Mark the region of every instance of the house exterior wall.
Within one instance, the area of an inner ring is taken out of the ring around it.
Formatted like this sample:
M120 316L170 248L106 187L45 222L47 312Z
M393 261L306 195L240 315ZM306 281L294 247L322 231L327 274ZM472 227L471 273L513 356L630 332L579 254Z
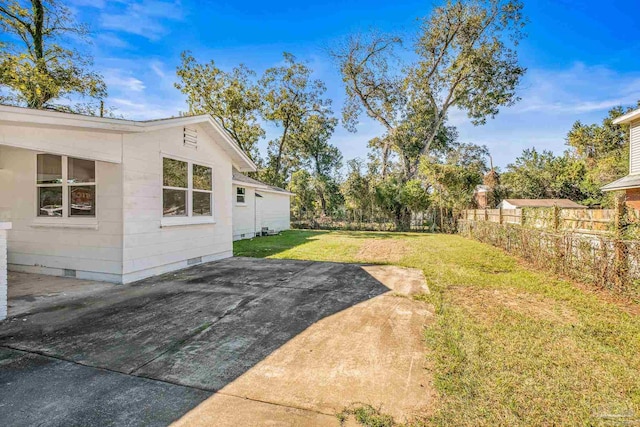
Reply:
M75 157L93 159L119 163L122 156L122 134L117 132L97 132L89 130L55 128L35 126L28 126L13 124L1 124L0 129L0 145L62 155L67 155Z
M626 202L627 206L632 208L635 209L640 210L640 188L632 188L634 189L629 189L625 190L626 194Z
M262 227L266 227L277 232L290 229L290 196L286 194L281 194L273 192L261 191L258 188L258 193L264 197L258 200L258 209L260 209L261 224L258 224L260 231Z
M255 236L257 224L256 211L256 205L255 188L238 185L233 185L232 195L233 213L233 240L238 240L247 238L251 238ZM240 204L236 203L236 192L238 187L241 187L245 188L245 204ZM261 229L257 228L257 232Z
M0 197L4 219L13 222L13 228L8 233L8 259L9 269L20 271L59 275L74 275L79 278L119 282L122 269L122 196L121 165L96 161L96 218L45 218L37 216L36 151L0 146L0 168L2 180L0 184ZM51 135L52 145L67 134L41 129L39 133ZM30 130L25 127L25 135L31 135Z
M630 170L629 174L636 174L640 173L640 120L630 123Z
M7 241L7 232L11 227L11 223L5 222L0 222L0 320L4 320L7 316Z
M231 159L211 138L202 128L198 126L198 149L183 146L183 127L177 127L151 132L125 135L123 147L123 174L124 178L123 203L124 236L123 247L123 282L127 283L146 277L185 267L200 260L204 262L232 256L232 172ZM177 226L163 226L162 221L162 155L180 160L191 161L213 168L213 214L215 223Z

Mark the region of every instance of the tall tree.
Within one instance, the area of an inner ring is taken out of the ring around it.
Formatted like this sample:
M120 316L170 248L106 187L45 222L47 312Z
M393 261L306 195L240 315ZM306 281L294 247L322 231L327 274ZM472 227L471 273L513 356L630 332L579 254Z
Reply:
M265 133L258 120L261 106L260 92L254 81L255 73L242 64L228 72L219 69L213 60L204 64L198 63L194 57L188 52L182 52L182 63L177 69L177 74L181 81L174 85L186 95L190 114L200 114L207 113L212 115L235 140L242 149L255 161L259 160L257 144Z
M0 45L0 84L10 90L9 94L3 98L5 102L39 109L50 108L65 110L72 110L74 108L53 103L59 98L74 94L89 98L100 99L107 96L106 86L101 76L88 68L93 64L90 56L61 44L67 39L86 39L88 32L87 26L76 23L70 10L57 0L5 0L0 3L0 27L8 36L6 45ZM80 106L84 112L92 109Z
M342 197L339 192L339 186L336 179L337 174L342 164L342 156L338 148L328 143L337 123L335 118L313 113L301 123L299 129L293 134L292 149L299 157L302 164L310 170L313 180L312 184L316 192L321 215L326 215L335 208L335 205L340 203Z
M487 118L497 115L500 107L513 105L517 100L516 89L525 71L519 64L515 48L523 35L522 30L525 23L522 13L522 4L517 0L448 0L444 5L435 8L429 17L423 20L421 34L416 45L416 52L419 56L418 64L412 68L407 83L417 110L421 110L430 122L420 152L423 156L428 153L446 119L448 111L453 107L466 112L474 124L484 124ZM416 167L420 159L415 160Z
M295 164L297 159L290 151L295 132L299 132L304 121L311 114L330 116L332 113L330 109L331 100L323 98L326 89L323 81L311 79L312 70L305 64L296 60L294 55L284 52L284 65L267 69L259 82L262 93L263 104L262 115L265 120L272 122L282 130L281 136L269 142L268 155L268 164L264 174L263 179L271 184L281 186L285 184L287 176L286 161Z
M387 175L391 144L389 136L393 135L400 116L399 111L403 108L405 101L402 78L394 64L394 51L401 43L401 39L394 36L375 33L366 35L362 34L351 36L341 45L332 50L331 54L336 61L340 71L345 87L346 98L342 112L344 125L349 131L356 132L359 119L364 110L366 115L381 124L386 130L387 136L379 140L382 155L381 164L383 177Z

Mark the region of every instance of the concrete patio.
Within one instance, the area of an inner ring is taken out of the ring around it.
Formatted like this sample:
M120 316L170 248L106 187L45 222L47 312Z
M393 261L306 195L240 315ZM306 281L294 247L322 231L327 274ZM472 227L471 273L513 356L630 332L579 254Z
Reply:
M270 423L286 425L339 425L335 414L354 402L376 405L400 420L420 414L432 396L421 337L422 326L433 316L427 304L406 297L426 290L421 272L396 267L244 258L235 258L201 265L125 286L75 282L71 279L31 277L49 283L48 294L28 276L10 276L9 319L0 323L0 410L7 425L141 425L165 425L177 420L181 425L252 425ZM22 286L11 287L22 279Z

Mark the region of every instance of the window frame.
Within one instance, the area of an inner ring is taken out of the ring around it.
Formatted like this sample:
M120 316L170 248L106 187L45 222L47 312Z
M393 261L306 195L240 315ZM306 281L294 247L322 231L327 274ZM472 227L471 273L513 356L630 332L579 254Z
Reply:
M239 186L236 187L236 192L235 196L236 200L236 205L239 206L245 206L247 205L246 201L247 193L247 187ZM240 196L240 194L238 194L238 189L239 190L243 188L244 192L242 195L242 196L244 199L243 203L238 201L238 196Z
M161 153L160 169L160 197L161 201L160 208L161 227L215 223L215 201L214 192L215 188L214 173L215 166L206 162L192 160L169 154ZM185 188L179 187L164 186L164 158L187 163L186 213L186 215L178 216L164 216L164 189L185 191ZM211 190L206 190L194 189L193 182L193 165L205 167L211 170ZM193 215L193 193L206 193L210 194L210 205L211 215Z
M35 197L36 201L35 206L35 213L36 221L41 222L51 222L55 223L68 222L89 222L94 223L98 217L98 194L97 190L98 184L97 169L96 160L47 152L38 152L35 156ZM79 186L92 186L94 190L94 215L71 215L71 207L70 192L71 188ZM42 184L38 183L38 155L51 155L61 157L61 183L50 183ZM40 215L40 188L57 188L62 187L62 216L50 216ZM69 183L69 158L73 159L84 160L93 162L94 170L94 178L93 182L73 183Z

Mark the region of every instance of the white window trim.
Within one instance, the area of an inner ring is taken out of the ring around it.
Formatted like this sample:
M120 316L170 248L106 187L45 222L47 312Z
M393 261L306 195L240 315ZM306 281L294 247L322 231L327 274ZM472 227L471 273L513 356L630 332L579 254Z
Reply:
M215 204L214 191L215 187L214 174L214 166L203 162L189 160L178 156L168 155L161 152L161 171L160 175L161 193L161 219L160 223L161 227L183 226L188 225L211 224L215 224ZM164 175L163 166L165 158L182 162L187 163L187 188L164 186ZM186 201L187 215L183 216L164 216L164 189L186 191L187 192ZM212 190L201 190L193 188L193 166L195 165L206 167L211 169L211 176ZM207 216L193 215L193 192L208 193L211 195L211 215Z
M246 187L238 186L236 187L235 196L235 202L236 206L243 206L241 207L247 206L246 197L247 199L247 189ZM238 189L240 189L240 188L244 189L244 195L245 201L243 202L238 202Z
M35 227L66 228L89 229L98 229L98 217L99 213L98 204L98 192L97 161L92 159L84 159L80 157L69 156L46 152L37 152L34 160L35 164L35 215L30 226ZM70 216L69 195L69 188L75 186L95 186L95 216ZM38 154L51 154L61 157L62 167L62 182L59 184L38 184ZM61 217L43 216L39 215L40 204L39 193L39 188L44 187L59 187L62 186L62 201L63 213ZM70 157L76 159L88 160L94 162L94 173L95 177L94 182L86 183L68 183L68 160Z

